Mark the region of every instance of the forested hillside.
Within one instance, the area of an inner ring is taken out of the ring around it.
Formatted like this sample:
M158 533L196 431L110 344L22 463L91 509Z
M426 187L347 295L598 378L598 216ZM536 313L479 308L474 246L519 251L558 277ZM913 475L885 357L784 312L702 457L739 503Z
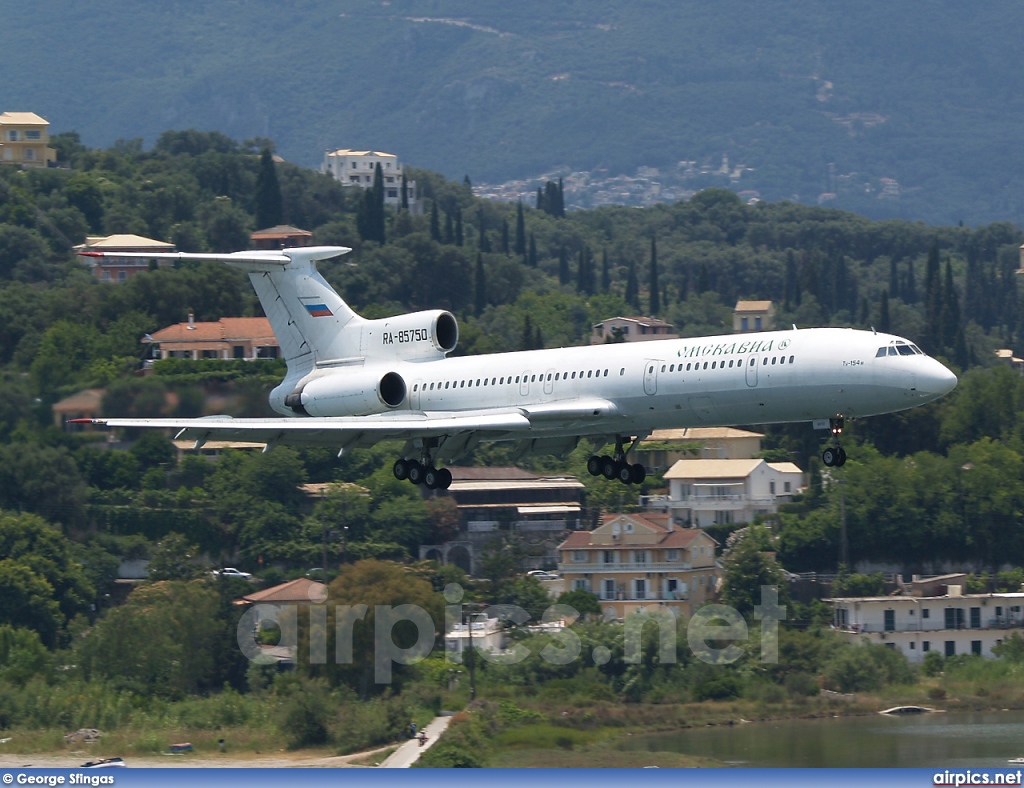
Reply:
M851 560L886 560L910 568L951 560L993 570L1006 562L1024 564L1024 418L1024 380L994 360L996 346L1024 352L1017 268L1021 231L1003 222L974 229L867 220L849 213L782 203L747 206L728 190L706 190L687 202L641 210L608 208L560 215L554 183L543 208L477 201L466 184L417 170L430 206L424 215L379 211L373 191L352 194L324 175L288 164L268 168L269 156L216 133L165 132L149 152L132 143L91 150L68 134L55 141L68 168L26 171L0 168L0 506L19 527L49 533L86 568L71 580L79 590L46 613L46 637L56 643L93 596L110 588L118 558L154 555L167 560L191 545L216 560L233 559L272 578L320 563L325 528L348 528L346 541L329 541L330 560L413 556L419 544L445 538L454 526L450 507L392 479L388 446L335 459L332 449L228 455L215 465L193 456L178 464L167 438L149 433L125 451L108 450L101 434L70 434L52 427L51 404L81 388L104 387L107 415L200 415L211 393L238 414L263 415L266 392L283 374L279 363L159 362L150 377L136 377L143 353L142 336L194 313L199 321L259 313L248 281L225 266L199 263L146 272L122 284L99 283L69 250L89 233L131 232L172 241L185 251L244 249L258 215L279 204L277 220L312 230L318 243L351 245L354 253L324 266L324 274L359 311L371 317L433 306L454 310L462 326L461 354L583 343L592 322L618 314L657 313L689 335L728 331L736 298L771 298L778 304L780 324L874 326L908 336L964 373L957 392L930 407L852 424L847 468L824 475L817 464L820 436L801 424L769 431L768 457L794 460L811 471L812 490L779 519L773 536L781 562L793 570L835 568L839 554L838 478L843 478ZM536 468L571 470L586 480L593 508L633 505L619 485L585 475L583 448L566 460L534 459ZM312 501L297 490L307 480L356 482ZM0 585L35 599L30 576L0 574ZM478 462L506 462L505 448L480 449ZM53 567L26 565L44 577Z
M821 194L835 194L833 204L875 218L900 217L942 224L1024 221L1024 157L1017 142L1024 115L1019 80L1021 5L1003 0L972 8L953 2L828 4L810 0L777 4L600 0L586 3L502 2L453 0L317 0L285 5L265 0L207 4L183 0L155 5L103 0L76 9L45 0L5 8L0 44L5 56L5 105L0 110L34 110L51 121L53 131L77 130L89 146L108 146L121 137L153 143L165 128L215 129L236 138L274 137L284 157L307 166L318 165L326 148L350 147L392 151L413 165L482 183L536 177L555 168L632 175L641 164L669 171L685 160L716 170L727 153L731 171L746 166L731 188L758 191L763 199L815 203ZM708 186L715 178L697 178L693 188Z

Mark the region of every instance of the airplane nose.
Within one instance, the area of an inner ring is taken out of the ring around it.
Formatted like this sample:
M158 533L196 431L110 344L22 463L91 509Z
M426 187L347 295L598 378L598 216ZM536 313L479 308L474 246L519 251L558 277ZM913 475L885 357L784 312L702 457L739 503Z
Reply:
M955 374L939 362L930 358L931 363L925 374L919 374L917 384L919 391L934 398L938 398L950 392L956 387L958 380Z

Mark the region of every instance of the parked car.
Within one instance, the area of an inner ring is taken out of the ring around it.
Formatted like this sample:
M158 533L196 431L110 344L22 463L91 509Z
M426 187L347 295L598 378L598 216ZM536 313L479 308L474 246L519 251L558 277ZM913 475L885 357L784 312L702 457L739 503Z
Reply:
M532 577L539 580L558 580L562 578L558 575L544 570L532 570L527 573L527 577Z
M231 567L226 567L221 570L214 570L212 573L214 577L220 576L227 577L234 577L252 581L253 577L251 573L244 572L238 569Z

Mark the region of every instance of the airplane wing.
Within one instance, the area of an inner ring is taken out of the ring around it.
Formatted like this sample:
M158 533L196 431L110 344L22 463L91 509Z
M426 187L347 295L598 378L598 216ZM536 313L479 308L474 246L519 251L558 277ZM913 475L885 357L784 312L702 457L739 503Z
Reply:
M527 408L512 408L497 412L493 410L454 412L401 413L351 417L269 418L235 418L227 416L144 419L120 418L71 419L70 423L88 423L124 428L161 428L177 430L176 439L195 440L197 449L209 440L257 442L270 445L327 446L345 448L371 446L383 440L406 440L476 433L480 440L513 440L525 437L527 433L549 429L555 421L559 428L575 426L586 432L583 422L591 422L618 412L613 403L603 400L588 400L561 404L553 403Z

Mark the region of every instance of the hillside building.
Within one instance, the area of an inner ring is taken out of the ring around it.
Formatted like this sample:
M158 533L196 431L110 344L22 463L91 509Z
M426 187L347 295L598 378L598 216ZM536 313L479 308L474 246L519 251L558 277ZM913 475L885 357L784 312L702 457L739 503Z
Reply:
M992 649L1014 632L1024 636L1024 593L963 594L964 574L954 574L903 585L899 595L880 597L855 597L830 599L834 612L833 628L851 643L865 640L901 651L910 662L921 663L929 651L937 651L944 656L966 654L993 657Z
M777 513L780 504L791 501L793 495L805 489L804 475L800 468L789 462L769 463L762 459L684 459L677 462L663 475L670 488L669 496L649 496L644 502L649 506L667 511L676 523L704 527L716 524L749 523L758 515Z
M573 476L542 476L517 468L450 467L454 481L445 493L455 500L460 516L460 531L453 540L437 545L421 545L419 559L457 565L472 576L478 569L480 561L498 539L512 539L518 542L524 554L519 568L524 570L552 568L558 562L558 546L567 532L581 527L584 485Z
M250 237L255 249L260 250L277 250L287 248L310 246L313 242L313 234L308 231L286 225L279 225L274 227L264 229L253 232Z
M191 314L188 321L164 328L143 338L142 342L151 345L154 358L219 359L249 360L259 358L277 358L281 350L267 317L240 317L222 318L216 322L196 322Z
M369 189L373 186L374 173L377 163L381 167L384 184L384 203L396 209L402 205L402 179L404 172L403 167L395 154L366 150L338 149L326 152L320 172L328 174L345 186ZM417 214L422 213L422 204L417 191L415 181L406 179L407 198L410 213Z
M49 140L48 130L49 122L33 112L0 112L0 163L35 168L47 167L56 163L56 150L48 146Z
M101 252L105 255L101 257L84 256L79 259L89 266L94 277L99 281L119 283L127 280L154 267L169 267L173 265L172 261L156 258L118 257L117 252L146 253L172 253L176 251L174 244L147 238L132 234L116 234L108 236L89 236L84 244L74 246L73 251L80 253Z
M653 514L607 514L600 526L591 531L573 532L558 546L561 558L559 566L566 591L581 589L597 594L606 620L621 620L632 613L666 609L674 615L688 617L700 606L715 596L722 574L715 560L716 541L702 530L675 528L670 517Z
M753 332L774 330L774 309L772 301L750 301L738 300L734 309L733 324L733 332Z
M617 316L592 325L592 334L589 341L591 345L602 344L606 342L631 342L666 339L675 339L679 338L673 325L653 317L629 317Z
M712 427L655 430L635 448L636 461L642 463L651 473L661 473L682 459L751 459L761 452L762 434L730 427Z

